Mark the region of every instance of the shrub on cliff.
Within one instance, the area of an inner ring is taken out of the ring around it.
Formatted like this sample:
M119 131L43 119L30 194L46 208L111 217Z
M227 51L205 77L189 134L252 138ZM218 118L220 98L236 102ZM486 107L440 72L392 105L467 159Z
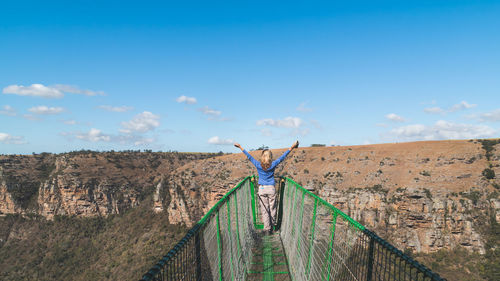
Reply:
M51 221L41 218L31 218L13 215L0 217L0 280L72 280L76 281L91 280L137 280L163 256L188 231L184 225L172 225L168 223L168 212L157 213L151 211L151 202L127 211L121 214L107 217L81 218L69 216L57 216Z
M482 175L487 179L493 179L495 178L495 174L494 170L490 169L491 168L487 168L483 170Z
M35 200L38 193L38 189L40 184L39 182L23 182L22 184L14 177L5 177L6 179L7 190L16 204L24 209L28 208L31 204L33 200Z
M478 140L481 142L482 146L486 153L486 157L489 162L492 155L492 151L494 150L494 147L495 145L500 143L500 139L485 139L481 140Z

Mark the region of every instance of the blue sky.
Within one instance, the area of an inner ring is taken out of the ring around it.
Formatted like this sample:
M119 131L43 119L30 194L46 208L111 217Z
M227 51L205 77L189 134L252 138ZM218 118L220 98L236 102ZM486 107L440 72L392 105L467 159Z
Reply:
M423 140L484 138L500 137L500 1L239 1L225 2L203 1L11 1L0 3L0 153L62 152L82 149L103 150L139 149L218 152L238 152L230 143L237 141L248 149L262 146L287 147L297 138L306 146L316 143L331 145L346 145Z

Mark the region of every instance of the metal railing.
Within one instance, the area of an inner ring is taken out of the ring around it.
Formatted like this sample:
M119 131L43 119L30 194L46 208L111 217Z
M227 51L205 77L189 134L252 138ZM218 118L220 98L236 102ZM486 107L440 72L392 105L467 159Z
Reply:
M253 195L254 185L250 176L244 179L234 188L224 195L194 227L189 230L185 237L142 277L143 281L156 280L243 280L247 273L247 265L250 258L250 253L253 246L253 240L249 239L253 232L255 212L251 199Z
M432 280L439 281L444 280L437 274L431 271L408 256L324 200L304 188L289 178L282 178L280 191L281 203L279 212L282 216L280 233L287 257L292 280L365 280L369 281L378 280Z
M431 280L440 281L444 279L417 262L333 206L288 178L282 178L278 187L279 200L278 217L278 227L288 262L290 278L297 281L306 280L414 280L418 281ZM143 276L141 280L246 280L252 257L251 250L262 245L256 245L254 237L256 229L262 228L259 210L255 197L255 178L251 176L244 179L221 199L186 235L177 245Z

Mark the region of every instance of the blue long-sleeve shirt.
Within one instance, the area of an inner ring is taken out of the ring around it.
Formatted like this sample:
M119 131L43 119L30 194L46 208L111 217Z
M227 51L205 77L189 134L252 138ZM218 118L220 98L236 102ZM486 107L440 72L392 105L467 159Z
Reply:
M257 169L259 178L258 183L260 185L274 185L275 183L274 177L274 173L276 166L282 162L290 152L290 150L286 150L279 158L273 161L270 167L266 170L263 169L260 162L255 159L245 150L243 150L243 152Z

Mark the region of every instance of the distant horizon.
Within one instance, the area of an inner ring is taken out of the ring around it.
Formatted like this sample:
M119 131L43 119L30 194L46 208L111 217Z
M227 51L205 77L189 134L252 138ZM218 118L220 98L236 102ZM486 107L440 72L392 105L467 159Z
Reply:
M38 155L46 153L49 154L61 154L74 153L85 152L108 153L124 153L128 152L139 153L179 153L194 154L199 153L218 154L223 153L223 155L236 154L243 153L237 149L234 151L225 152L221 151L216 152L200 151L184 151L170 150L166 151L158 150L143 149L103 150L77 149L77 150L58 152L43 152L21 153L17 153L10 154L0 153L0 155L20 155L24 156L29 155ZM365 146L393 144L405 144L416 143L433 142L458 141L467 142L485 140L496 140L500 139L500 137L496 137L494 138L472 139L457 139L435 140L421 140L417 141L395 142L374 143L370 144L336 145L329 145L317 143L310 144L306 146L301 145L297 148L301 149L303 148L336 147L344 147ZM266 149L275 150L282 150L290 148L288 147L269 147ZM246 150L250 152L255 151L259 151L261 147L254 148L252 147L249 148L243 147ZM318 145L320 146L313 146Z
M288 147L298 138L303 144L356 145L433 140L495 138L500 136L500 7L500 2L464 0L456 1L310 1L306 3L253 1L233 3L146 1L140 3L107 1L45 2L23 0L2 3L0 58L0 154L60 153L78 150L110 151L150 149L154 151L233 152L232 142L238 142L247 147Z

